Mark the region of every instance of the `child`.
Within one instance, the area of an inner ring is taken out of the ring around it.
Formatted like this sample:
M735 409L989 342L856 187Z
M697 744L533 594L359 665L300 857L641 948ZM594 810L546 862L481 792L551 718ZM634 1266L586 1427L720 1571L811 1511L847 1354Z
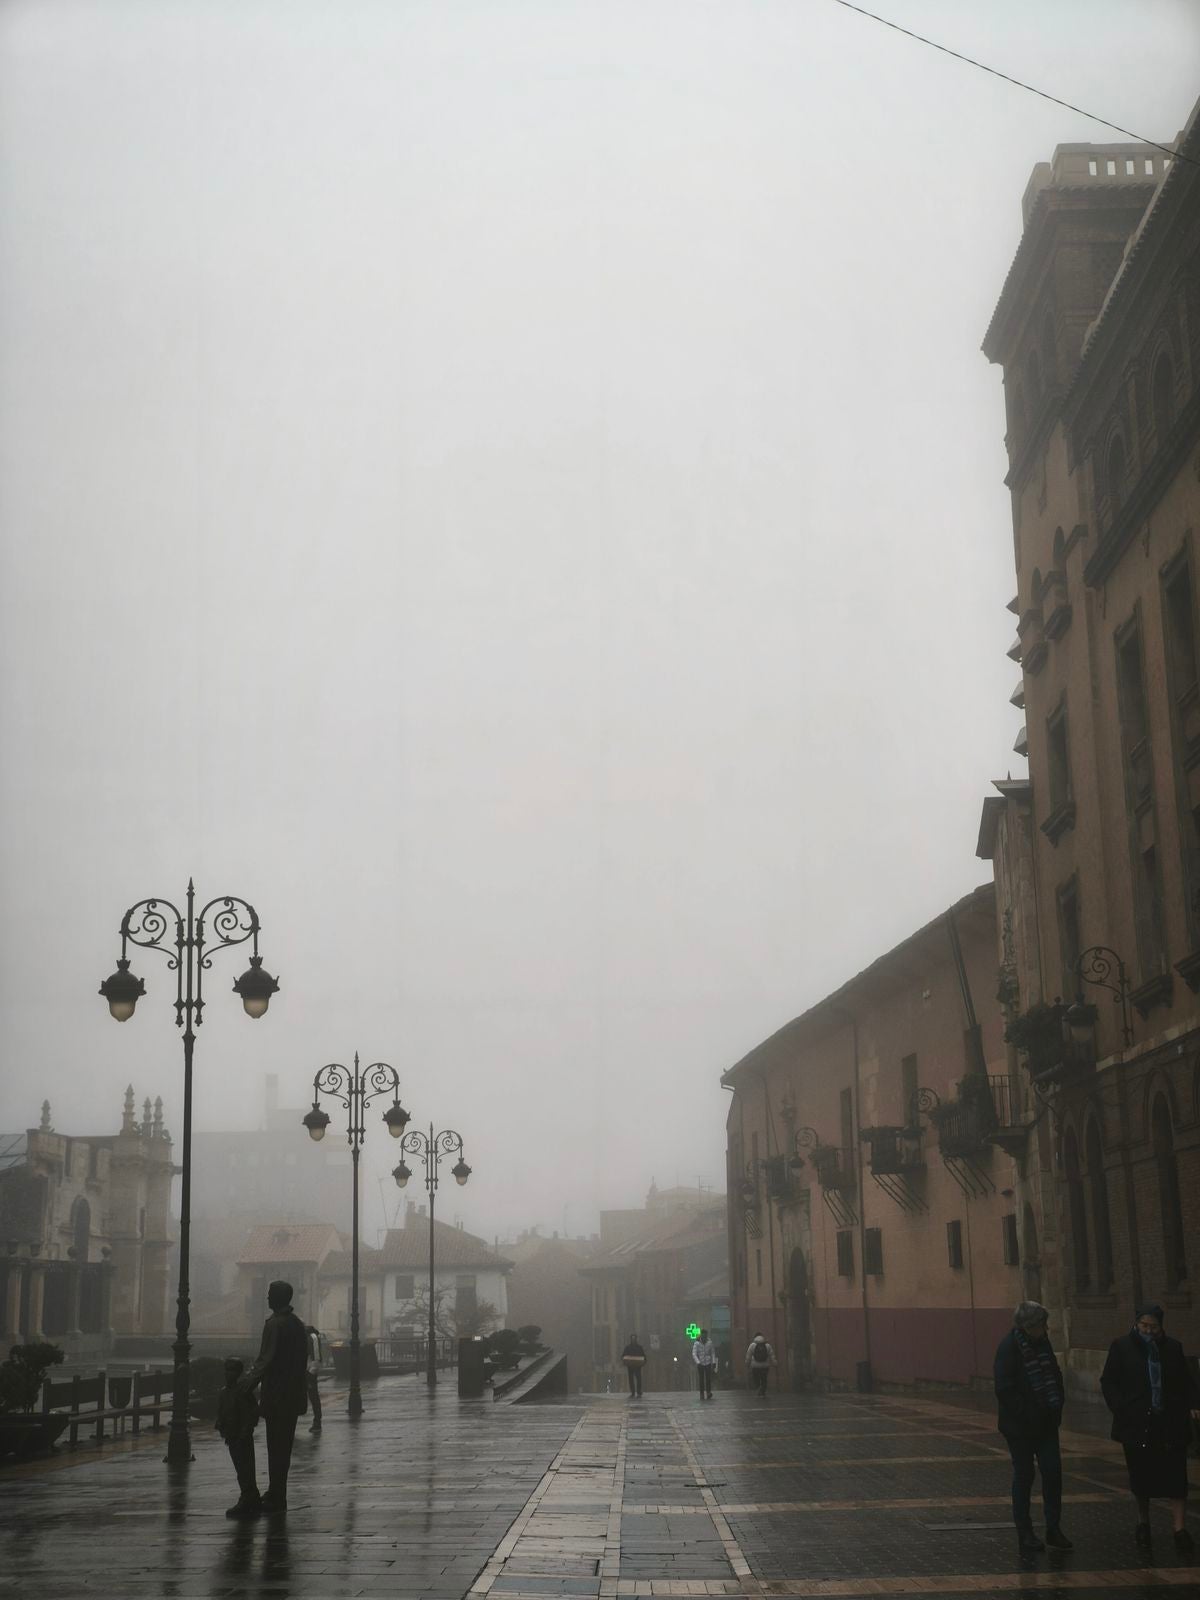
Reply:
M242 1393L236 1387L244 1369L243 1363L235 1357L225 1360L225 1386L219 1393L216 1426L226 1444L236 1473L240 1492L238 1501L225 1512L227 1517L254 1517L261 1510L261 1497L257 1486L253 1435L259 1416L258 1404L252 1392Z

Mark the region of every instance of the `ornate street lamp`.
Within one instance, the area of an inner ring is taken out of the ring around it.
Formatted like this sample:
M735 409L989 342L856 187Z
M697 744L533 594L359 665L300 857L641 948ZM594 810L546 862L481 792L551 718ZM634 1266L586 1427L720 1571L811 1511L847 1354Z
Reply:
M1082 983L1086 983L1110 991L1121 1010L1123 1044L1127 1049L1134 1043L1130 1003L1130 985L1124 962L1112 948L1096 945L1082 952L1076 962L1077 997L1074 1003L1067 1009L1066 1020L1073 1042L1083 1048L1094 1044L1094 1027L1097 1015L1096 1008L1083 1001Z
M352 1069L338 1063L330 1063L319 1069L314 1078L313 1106L301 1120L314 1143L323 1139L332 1118L319 1106L319 1096L323 1094L334 1098L348 1110L347 1138L352 1154L352 1270L350 1328L350 1377L348 1413L351 1420L358 1420L363 1410L360 1379L359 1302L359 1155L365 1132L366 1106L381 1095L391 1094L393 1102L382 1117L392 1137L400 1138L410 1117L398 1099L399 1080L395 1068L379 1061L362 1069L356 1052Z
M431 1123L428 1133L414 1129L404 1134L401 1151L419 1156L424 1165L429 1217L429 1292L426 1380L429 1387L437 1385L436 1360L435 1238L434 1225L435 1197L438 1186L438 1168L443 1157L457 1152L459 1158L450 1172L459 1186L465 1185L472 1171L463 1158L463 1139L455 1130L446 1130L436 1133ZM402 1158L392 1173L397 1186L403 1189L414 1175Z
M183 1029L184 1063L184 1098L181 1166L180 1257L174 1360L172 1412L165 1461L175 1466L192 1461L188 1415L190 1347L190 1221L192 1074L195 1031L203 1022L203 980L216 949L253 941L249 968L232 984L248 1017L262 1018L279 984L263 967L258 951L260 923L252 904L237 896L217 896L196 913L194 883L188 880L185 915L169 900L155 898L139 901L125 913L120 926L121 952L116 969L99 987L114 1020L129 1021L145 991L144 981L131 972L127 951L130 944L162 952L176 977L176 1025Z

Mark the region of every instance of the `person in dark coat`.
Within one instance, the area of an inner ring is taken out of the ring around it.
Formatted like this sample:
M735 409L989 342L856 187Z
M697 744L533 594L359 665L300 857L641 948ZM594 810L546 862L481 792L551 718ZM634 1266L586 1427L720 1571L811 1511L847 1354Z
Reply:
M1048 1313L1045 1307L1031 1300L1016 1307L1013 1330L1002 1339L995 1355L994 1384L998 1405L998 1429L1005 1437L1013 1463L1012 1504L1021 1555L1030 1555L1046 1549L1069 1550L1074 1547L1061 1529L1062 1473L1059 1432L1065 1397L1063 1377L1048 1337ZM1031 1494L1035 1477L1035 1465L1041 1472L1046 1531L1044 1543L1034 1532L1031 1515Z
M1179 1342L1164 1335L1162 1308L1154 1303L1139 1307L1132 1332L1112 1341L1100 1380L1103 1396L1113 1416L1111 1436L1123 1445L1130 1485L1137 1507L1136 1541L1143 1547L1150 1546L1149 1500L1164 1497L1171 1502L1176 1549L1190 1552L1195 1544L1184 1523L1188 1489L1186 1457L1192 1421L1200 1421L1200 1390Z
M245 1367L237 1357L225 1360L225 1385L218 1395L216 1427L227 1447L236 1474L240 1492L238 1501L226 1511L226 1517L241 1518L257 1516L261 1508L261 1499L257 1484L253 1434L259 1418L259 1407L252 1393L244 1391L238 1384Z
M261 1503L263 1511L279 1514L287 1510L287 1480L298 1417L307 1411L309 1343L306 1328L292 1307L293 1288L288 1282L274 1281L268 1286L268 1302L272 1313L265 1322L259 1356L240 1384L246 1392L260 1388L260 1408L266 1427L269 1485Z
M643 1390L643 1371L646 1361L644 1348L637 1339L637 1335L633 1332L621 1354L621 1359L627 1370L630 1398L641 1398Z

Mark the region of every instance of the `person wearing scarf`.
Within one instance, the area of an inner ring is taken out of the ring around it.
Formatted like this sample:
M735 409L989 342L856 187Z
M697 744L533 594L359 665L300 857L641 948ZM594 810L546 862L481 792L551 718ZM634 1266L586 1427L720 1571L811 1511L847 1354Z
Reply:
M1189 1553L1195 1546L1185 1522L1188 1488L1186 1459L1192 1421L1200 1421L1200 1390L1180 1343L1164 1335L1162 1306L1149 1303L1138 1306L1132 1331L1112 1342L1100 1380L1103 1396L1113 1416L1111 1436L1123 1445L1130 1487L1137 1506L1136 1543L1147 1549L1151 1543L1150 1500L1165 1497L1171 1504L1176 1549Z
M1066 1394L1062 1375L1048 1337L1048 1313L1044 1305L1029 1301L1016 1307L1013 1330L1002 1339L995 1356L994 1378L998 1409L998 1429L1006 1439L1013 1463L1012 1505L1021 1556L1027 1557L1048 1548L1067 1551L1074 1547L1061 1529L1062 1471L1058 1434ZM1044 1543L1033 1530L1030 1505L1036 1470L1041 1472L1046 1531Z

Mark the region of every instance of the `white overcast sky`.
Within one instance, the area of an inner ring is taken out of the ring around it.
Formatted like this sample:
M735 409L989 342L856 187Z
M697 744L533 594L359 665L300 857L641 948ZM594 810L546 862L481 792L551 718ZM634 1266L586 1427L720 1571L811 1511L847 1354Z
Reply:
M317 1065L359 1052L397 1065L413 1115L462 1130L476 1178L444 1208L486 1235L527 1224L590 1230L601 1205L639 1204L649 1182L723 1182L724 1067L988 874L972 852L988 780L1016 769L1011 548L1000 381L978 347L1018 239L1023 185L1056 143L1118 136L824 0L442 0L363 3L10 0L0 11L0 616L1 1128L29 1126L47 1094L62 1132L111 1131L129 1080L180 1125L181 1054L163 959L137 952L149 993L131 1024L114 1025L95 989L114 964L121 913L140 896L238 892L256 903L280 992L264 1022L249 1023L229 989L244 952L216 956L197 1053L197 1127L256 1126L266 1071L300 1104ZM1189 0L878 0L888 16L1151 137L1174 137L1200 85L1200 24ZM377 1123L366 1171L395 1158Z

